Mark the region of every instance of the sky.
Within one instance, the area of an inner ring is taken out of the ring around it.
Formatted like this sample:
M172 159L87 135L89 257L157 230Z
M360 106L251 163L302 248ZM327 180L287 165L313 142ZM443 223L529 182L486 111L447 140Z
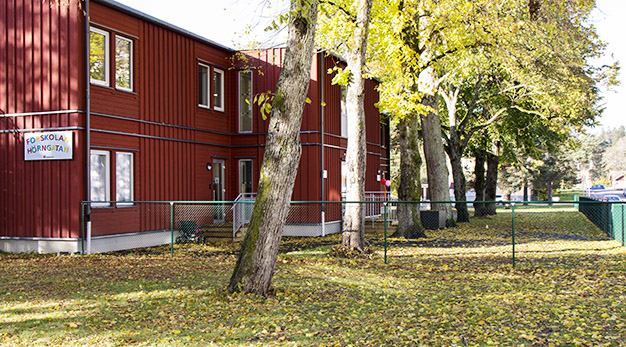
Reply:
M264 33L263 29L267 27L279 12L287 7L285 0L159 0L114 0L169 23L187 30L228 47L237 49L254 40L265 43L269 40L273 40L276 35ZM254 35L248 35L247 31L252 31Z
M277 13L286 8L286 0L204 0L116 0L121 3L192 32L228 47L238 49L253 41L264 42L263 46L278 45L284 40L280 35L264 33L263 29L269 25ZM626 41L624 37L626 30L626 0L597 0L596 7L593 13L592 22L595 25L600 38L608 43L604 58L594 62L594 64L610 64L618 60L623 69L619 77L622 82L626 74ZM596 133L603 127L615 128L626 124L626 80L620 86L602 90L604 112L599 121L601 126L589 130ZM248 36L247 31L255 33Z
M620 0L597 0L596 5L593 22L596 27L600 38L608 43L605 58L599 62L611 63L618 59L622 68L619 78L622 82L620 86L614 87L612 91L603 90L605 111L600 121L603 127L609 127L614 128L622 125L626 126L626 82L624 78L626 75L626 41L624 38L626 31L626 21L624 17L626 13L626 1Z

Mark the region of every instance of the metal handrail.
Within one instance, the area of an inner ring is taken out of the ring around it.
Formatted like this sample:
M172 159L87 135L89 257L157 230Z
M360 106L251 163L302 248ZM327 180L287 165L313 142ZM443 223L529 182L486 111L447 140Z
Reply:
M239 203L242 201L255 201L256 197L256 193L240 193L235 200L231 208L233 212L233 241L236 237L236 234L245 224L249 222L250 218L247 214L242 212L242 208L244 205L248 209L252 208L253 205L249 203L245 204Z

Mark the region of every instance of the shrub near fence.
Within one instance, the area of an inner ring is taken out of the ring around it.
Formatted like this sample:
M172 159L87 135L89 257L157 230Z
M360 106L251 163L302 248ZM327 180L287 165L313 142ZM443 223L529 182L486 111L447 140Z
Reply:
M626 210L623 202L604 202L585 197L579 197L577 201L584 202L584 203L577 204L579 211L602 230L606 232L607 236L611 237L623 245L625 240L625 224Z

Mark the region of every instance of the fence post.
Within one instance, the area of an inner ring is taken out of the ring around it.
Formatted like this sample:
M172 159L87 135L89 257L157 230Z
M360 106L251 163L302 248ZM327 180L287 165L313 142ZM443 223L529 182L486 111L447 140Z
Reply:
M622 202L621 206L622 204L622 246L626 246L626 240L624 240L624 205Z
M625 246L626 246L625 234L624 219L624 205L623 203L621 204L622 216L621 222L622 228L622 245Z
M171 254L171 258L173 258L174 254L173 246L174 244L174 202L170 202L170 212L171 240L171 244L170 250Z
M384 261L386 265L387 263L387 201L385 201L384 204Z
M82 201L81 204L81 255L84 255L85 253L85 248L84 244L85 236L85 205Z
M512 217L512 254L513 268L517 267L516 266L515 244L515 203L511 203Z
M611 210L611 204L612 203L608 202L606 204L606 231L615 241L615 237L613 234L613 230L611 230L611 216L613 213Z

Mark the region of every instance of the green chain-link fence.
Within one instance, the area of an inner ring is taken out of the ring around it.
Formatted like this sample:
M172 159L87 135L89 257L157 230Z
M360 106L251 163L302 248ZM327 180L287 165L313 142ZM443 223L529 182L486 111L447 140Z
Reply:
M534 266L572 266L571 259L577 259L581 266L593 267L600 266L617 252L623 252L626 210L623 202L605 202L582 198L569 202L460 202L467 205L470 222L456 223L458 202L404 202L373 199L362 202L292 202L284 231L284 236L318 237L305 242L309 247L339 243L346 206L361 204L368 244L384 255L384 262L399 256L408 248L418 249L425 262L435 262L455 257L471 266L491 265ZM219 241L232 243L242 240L251 216L254 201L250 199L245 201L205 202L136 202L119 205L115 202L98 203L99 208L91 208L91 218L86 218L84 212L83 253L91 253L142 248L167 245L172 256L182 247ZM420 214L414 218L424 229L425 238L405 239L396 235L397 228L404 225L398 218L398 206L409 204ZM475 207L491 206L491 215ZM83 203L83 213L87 204Z

